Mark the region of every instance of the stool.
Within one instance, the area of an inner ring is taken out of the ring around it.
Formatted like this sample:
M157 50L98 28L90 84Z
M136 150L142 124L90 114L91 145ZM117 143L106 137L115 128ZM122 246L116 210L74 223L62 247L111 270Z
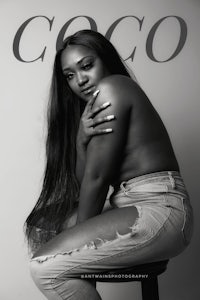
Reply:
M157 276L164 272L166 270L167 266L169 260L166 260L162 261L150 263L149 263L121 269L114 270L110 270L106 272L98 273L99 277L95 280L98 282L120 282L139 281L141 282L142 292L142 299L145 300L159 300L158 281Z

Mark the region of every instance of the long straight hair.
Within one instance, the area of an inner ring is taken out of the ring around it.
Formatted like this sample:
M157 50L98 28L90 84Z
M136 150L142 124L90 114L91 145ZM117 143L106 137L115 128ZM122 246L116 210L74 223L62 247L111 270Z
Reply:
M84 102L73 93L68 84L63 74L61 66L61 56L64 49L71 45L82 45L96 52L101 61L111 74L120 74L130 77L130 76L122 60L113 45L100 33L89 30L82 30L70 36L64 41L63 46L56 54L54 63L47 117L48 123L48 130L46 144L46 165L41 194L35 206L26 220L25 225L25 232L30 246L33 252L35 247L34 242L40 246L62 230L62 226L66 218L76 206L79 195L79 185L75 174L76 158L76 139L81 115L84 109Z

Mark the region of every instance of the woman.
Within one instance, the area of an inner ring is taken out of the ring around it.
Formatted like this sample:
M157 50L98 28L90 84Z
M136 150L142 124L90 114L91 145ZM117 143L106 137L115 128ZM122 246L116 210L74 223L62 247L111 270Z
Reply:
M31 273L36 284L48 299L101 299L95 287L95 283L81 278L81 274L96 273L112 269L170 258L182 252L190 242L192 231L192 211L184 184L179 172L179 167L167 132L158 114L143 91L130 76L115 49L101 34L88 30L83 30L67 38L61 50L56 54L52 84L52 90L49 111L49 122L47 144L47 162L43 188L38 202L26 221L27 233L30 244L37 232L39 245L47 241L34 254L31 260ZM108 193L110 197L110 207L107 206ZM108 188L113 187L112 194ZM35 228L41 228L35 233Z

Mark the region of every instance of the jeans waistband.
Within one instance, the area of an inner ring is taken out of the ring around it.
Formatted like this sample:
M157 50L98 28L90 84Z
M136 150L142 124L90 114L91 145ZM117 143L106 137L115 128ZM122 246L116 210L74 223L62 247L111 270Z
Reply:
M182 178L179 172L177 171L163 171L159 172L151 173L145 175L139 176L126 181L123 181L117 189L115 189L114 195L123 193L127 195L128 195L129 191L134 192L168 192L171 190L178 192L178 191L181 192L185 193L186 191L184 183Z
M128 184L131 184L139 182L150 179L154 179L155 177L155 179L159 177L159 178L163 177L168 178L174 177L177 178L181 178L180 172L176 171L159 171L161 172L156 172L143 175L136 177L133 178L126 181L122 181L125 182Z

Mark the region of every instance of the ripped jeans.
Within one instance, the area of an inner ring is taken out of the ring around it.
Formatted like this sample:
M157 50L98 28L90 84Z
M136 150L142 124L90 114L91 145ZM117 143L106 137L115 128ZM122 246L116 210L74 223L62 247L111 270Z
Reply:
M136 206L138 213L138 218L131 228L131 232L121 235L117 233L115 239L111 240L103 241L97 245L92 241L88 244L76 249L51 255L39 256L31 259L30 265L32 277L37 286L46 297L50 300L78 300L91 299L96 300L101 298L94 286L89 280L85 280L82 276L88 274L98 274L107 270L123 268L128 266L157 261L171 258L181 253L187 246L190 242L193 230L193 214L188 195L181 177L179 173L174 171L164 171L137 177L121 183L120 187L113 192L110 198L110 203L113 208L119 208L129 206Z

